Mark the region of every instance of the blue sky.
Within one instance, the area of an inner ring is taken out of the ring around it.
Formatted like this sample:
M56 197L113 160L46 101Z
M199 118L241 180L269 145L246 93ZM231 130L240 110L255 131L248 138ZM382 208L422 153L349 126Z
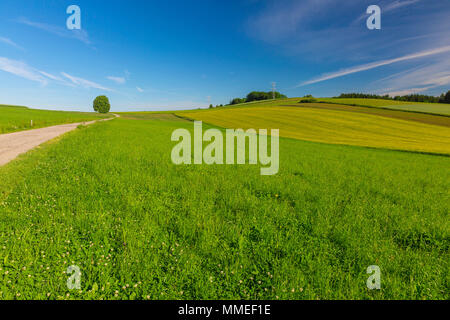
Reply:
M403 94L410 93L439 94L450 89L450 1L444 0L276 0L244 0L240 1L198 0L161 1L75 0L67 1L1 0L0 5L0 103L51 109L91 111L93 98L104 93L110 98L113 110L166 110L207 106L209 98L213 104L225 104L233 97L243 97L251 90L270 91L272 82L276 82L278 91L293 97L311 94L318 96L333 96L345 92L361 92ZM368 30L366 26L366 8L373 3L381 7L381 30ZM81 8L81 30L66 29L67 7L74 4Z

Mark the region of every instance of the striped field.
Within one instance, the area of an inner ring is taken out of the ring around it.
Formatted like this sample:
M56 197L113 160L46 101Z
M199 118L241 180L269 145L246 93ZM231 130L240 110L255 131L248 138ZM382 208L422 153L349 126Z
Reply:
M428 113L450 116L450 104L433 103L411 102L400 101L379 99L368 99L346 98L321 98L317 101L324 102L351 105L371 107L384 108L388 109L408 111Z
M264 107L255 106L247 108L219 108L207 112L201 111L195 111L178 113L182 116L226 128L269 128L280 129L280 136L302 140L336 144L352 145L381 148L445 154L450 154L450 127L443 125L436 125L366 113L356 112L346 112L324 108L308 107L292 107L286 106Z

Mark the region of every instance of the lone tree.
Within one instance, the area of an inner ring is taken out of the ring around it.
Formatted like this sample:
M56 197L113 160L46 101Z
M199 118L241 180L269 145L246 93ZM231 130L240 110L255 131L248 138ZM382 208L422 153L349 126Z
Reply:
M103 113L108 113L110 110L110 104L108 98L105 96L99 96L94 100L93 104L93 108L96 112Z

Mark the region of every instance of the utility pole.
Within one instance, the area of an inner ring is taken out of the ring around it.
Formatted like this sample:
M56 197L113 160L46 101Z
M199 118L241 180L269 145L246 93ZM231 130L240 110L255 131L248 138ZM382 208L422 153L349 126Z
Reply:
M272 82L272 98L275 99L276 84L276 82Z

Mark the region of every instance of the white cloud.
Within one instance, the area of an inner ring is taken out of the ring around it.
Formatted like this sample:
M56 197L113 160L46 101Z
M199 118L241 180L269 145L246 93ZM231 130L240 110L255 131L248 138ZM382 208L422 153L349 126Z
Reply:
M24 48L20 46L10 39L5 37L0 37L0 42L4 43L11 46L21 50L24 50Z
M41 83L43 85L47 85L48 82L41 72L29 66L25 63L20 61L9 59L4 57L0 57L0 70L10 73L23 78Z
M64 80L63 79L59 77L43 71L37 71L40 73L50 79L57 81L66 81Z
M108 88L94 82L81 78L70 75L64 72L60 72L64 77L70 80L70 82L58 76L56 76L50 73L39 70L30 66L24 62L6 58L4 57L0 57L0 70L4 71L29 80L37 82L44 86L48 84L50 80L63 84L74 87L75 86L80 86L86 88L93 88L108 91L113 91Z
M425 5L425 1L404 0L400 1L388 0L380 0L376 3L358 0L285 0L281 2L276 0L267 0L262 2L262 8L254 11L245 24L246 31L249 36L273 46L275 52L301 62L319 63L325 65L334 63L351 62L355 64L360 64L364 61L371 61L391 58L388 54L400 55L445 45L449 43L450 37L447 31L450 25L449 14L449 7L445 5L443 1L431 1L430 10L418 10ZM384 13L386 6L389 13L382 17L382 32L372 32L366 29L365 22L353 20L359 17L367 19L366 9L369 4L378 4ZM419 42L416 37L422 37ZM405 15L404 10L409 12Z
M29 26L38 29L54 34L58 36L66 38L70 38L78 40L86 44L91 44L88 34L84 29L78 30L69 30L66 28L49 24L31 21L21 16L17 21L18 22Z
M396 0L382 8L382 13L388 12L399 8L402 7L411 5L420 1L421 0L406 0L402 1L400 0Z
M73 84L81 86L85 88L93 88L108 91L112 91L112 90L108 88L94 82L81 78L70 75L64 72L61 72L62 75L70 80Z
M398 58L379 61L350 68L345 69L335 72L321 75L317 78L300 83L297 87L316 83L336 78L355 73L364 71L399 62L420 58L442 53L450 52L450 46L441 47L408 55L406 55Z
M429 62L424 65L407 70L403 72L392 75L393 76L374 82L378 85L382 84L383 88L377 91L387 94L394 95L416 93L424 92L436 88L442 87L442 90L447 91L450 84L450 59L443 59Z
M251 17L247 24L248 31L253 35L262 40L270 42L277 42L283 39L288 39L298 31L300 27L306 25L314 19L322 17L320 13L325 11L329 5L335 0L310 0L294 1L284 1L282 5L277 1L269 2L266 8L259 13Z
M136 87L137 91L142 93L143 92L145 91L141 88L139 87Z
M118 84L124 84L126 82L125 78L121 77L109 76L106 78L117 83Z

